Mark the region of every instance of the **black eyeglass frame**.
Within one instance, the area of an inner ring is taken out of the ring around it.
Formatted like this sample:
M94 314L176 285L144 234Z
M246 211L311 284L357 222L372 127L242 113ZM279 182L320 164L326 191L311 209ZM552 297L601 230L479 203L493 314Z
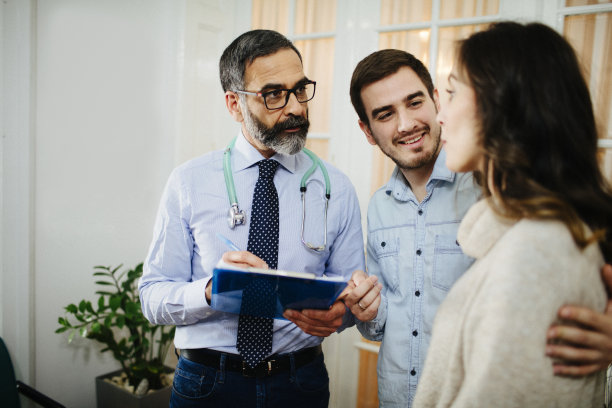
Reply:
M283 109L287 104L292 93L295 95L299 103L305 103L313 99L316 93L316 81L308 80L297 85L291 89L275 89L270 91L264 92L255 92L239 90L233 91L237 93L254 95L262 97L264 101L264 104L268 110L274 110ZM273 108L268 107L266 96L279 91L287 91L284 104L281 106ZM313 92L311 97L305 100L300 101L296 92L298 88L311 84L313 85Z

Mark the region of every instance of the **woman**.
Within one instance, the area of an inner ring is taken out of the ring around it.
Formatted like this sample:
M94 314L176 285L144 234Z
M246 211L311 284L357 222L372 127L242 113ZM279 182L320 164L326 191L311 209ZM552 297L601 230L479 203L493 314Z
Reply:
M601 311L606 305L606 295L600 276L601 265L612 258L609 229L612 218L612 197L597 165L597 134L589 93L573 49L559 34L544 25L503 22L472 36L458 45L456 63L449 77L448 91L449 99L438 114L449 169L459 172L476 171L481 181L484 198L470 209L459 227L458 241L465 253L476 258L476 262L454 286L437 314L430 348L415 400L414 407L599 407L603 405L605 376L603 372L580 378L554 376L550 361L545 352L546 329L555 321L558 308L564 304L581 304Z

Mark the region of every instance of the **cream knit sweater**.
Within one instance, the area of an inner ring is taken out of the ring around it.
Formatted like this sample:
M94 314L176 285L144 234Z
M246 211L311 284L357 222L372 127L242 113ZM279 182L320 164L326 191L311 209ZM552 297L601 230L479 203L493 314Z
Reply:
M481 200L468 211L459 229L458 240L465 253L478 260L453 287L437 313L430 347L413 406L418 407L603 407L605 376L603 372L583 378L565 378L552 375L552 360L545 355L546 331L556 319L557 310L564 304L579 304L603 311L607 298L600 274L603 259L597 245L593 243L582 252L578 249L566 227L557 221L522 220L515 223L502 220L494 214L486 200Z

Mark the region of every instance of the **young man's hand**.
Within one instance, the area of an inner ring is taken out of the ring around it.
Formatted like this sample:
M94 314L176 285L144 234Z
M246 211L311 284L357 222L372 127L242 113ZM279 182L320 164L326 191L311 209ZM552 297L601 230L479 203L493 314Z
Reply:
M567 305L560 308L558 314L560 319L577 323L578 327L574 326L560 325L550 327L547 334L548 341L560 340L561 344L547 344L546 351L547 355L557 360L553 365L554 375L573 376L584 376L606 368L612 361L612 265L606 264L602 269L602 276L608 291L608 302L604 314L585 307Z

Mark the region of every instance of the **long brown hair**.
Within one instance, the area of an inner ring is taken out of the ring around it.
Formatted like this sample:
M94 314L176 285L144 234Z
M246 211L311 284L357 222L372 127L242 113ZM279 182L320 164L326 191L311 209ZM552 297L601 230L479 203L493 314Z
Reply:
M487 164L484 168L481 181L484 196L495 195L496 211L505 217L518 218L556 219L566 224L578 246L583 248L598 238L606 260L612 260L610 226L612 219L612 196L598 166L597 157L597 131L589 92L575 53L569 43L554 30L542 24L534 23L524 25L512 22L495 23L485 31L476 33L457 45L457 69L475 91L477 108L481 123L480 134ZM587 234L583 226L584 221L595 234Z

